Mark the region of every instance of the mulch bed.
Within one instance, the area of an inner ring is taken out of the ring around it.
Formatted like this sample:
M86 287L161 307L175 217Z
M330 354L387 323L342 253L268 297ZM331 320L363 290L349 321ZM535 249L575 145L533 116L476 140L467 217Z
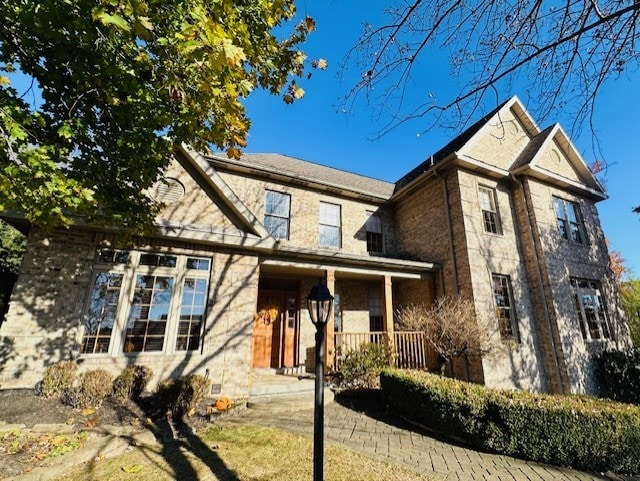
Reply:
M141 402L140 405L130 400L120 401L109 398L95 412L79 410L63 404L57 399L46 399L37 395L33 389L16 389L14 390L0 390L0 421L9 424L23 424L29 429L38 424L56 424L65 425L65 431L78 432L103 425L126 426L153 426L174 424L170 427L165 427L166 433L154 432L161 441L173 436L186 427L192 430L196 430L209 423L209 417L206 413L206 406L200 406L195 415L187 419L177 427L174 423L167 423L163 413L154 412L150 403ZM46 466L53 460L48 456L55 449L59 449L58 443L68 441L60 438L55 438L55 433L31 433L27 431L19 435L15 433L0 433L0 479L5 479L9 477L28 472L37 467ZM156 423L161 419L166 421L162 423Z

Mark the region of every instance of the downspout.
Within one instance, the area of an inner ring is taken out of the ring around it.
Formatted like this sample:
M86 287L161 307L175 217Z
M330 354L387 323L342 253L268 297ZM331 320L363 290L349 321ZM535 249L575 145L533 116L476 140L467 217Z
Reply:
M459 295L459 288L457 268L457 264L453 240L453 234L450 209L448 195L448 190L446 184L446 177L439 175L437 169L434 169L434 176L442 178L442 183L443 195L445 210L448 235L448 241L451 259L452 259L452 268L455 290L455 294ZM446 292L444 282L442 283L443 293L444 295Z
M562 383L562 378L559 366L557 352L557 346L554 337L551 319L544 290L542 271L539 258L535 244L533 227L531 223L530 211L525 192L524 185L515 175L511 174L512 180L520 187L526 219L526 222L532 243L533 255L536 271L536 276L540 287L542 298L542 304L546 322L550 337L552 349L552 354L555 370L556 379L561 393L565 393Z

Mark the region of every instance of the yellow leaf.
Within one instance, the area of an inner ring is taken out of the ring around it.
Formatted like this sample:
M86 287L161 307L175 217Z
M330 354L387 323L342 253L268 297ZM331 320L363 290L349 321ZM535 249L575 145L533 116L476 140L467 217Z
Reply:
M240 159L241 153L239 150L233 147L230 147L226 152L228 157L231 158L238 160Z
M124 466L122 468L123 471L129 474L133 474L141 472L143 468L143 466L139 464L132 464L134 465Z
M295 87L293 90L293 94L296 99L300 99L305 95L305 91L301 88L299 87Z
M324 70L327 68L328 64L327 60L325 59L319 58L321 59L313 60L312 63L312 67Z
M6 76L4 76L0 75L0 86L7 86L11 84L10 79Z
M92 408L87 408L82 410L82 414L85 416L89 416L95 414L96 410Z

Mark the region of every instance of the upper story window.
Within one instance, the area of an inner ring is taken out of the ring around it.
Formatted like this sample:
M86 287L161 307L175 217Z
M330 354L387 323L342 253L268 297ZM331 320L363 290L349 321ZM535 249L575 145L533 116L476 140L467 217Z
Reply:
M118 354L122 352L169 352L197 350L200 344L204 322L211 258L133 252L111 254L102 250L98 257L99 268L95 272L84 320L84 326L81 353L107 353ZM122 264L125 257L132 260L127 265Z
M378 253L383 253L383 244L382 221L380 216L371 212L367 212L367 219L365 224L367 248L367 252Z
M283 193L267 190L266 193L264 224L267 231L276 239L289 239L290 202L290 195Z
M514 308L511 283L510 277L506 275L496 274L492 274L492 277L496 314L498 321L501 338L505 340L514 340L519 343L519 332Z
M578 204L555 197L553 199L555 214L556 212L557 223L560 235L571 242L585 244L584 228Z
M490 188L483 186L479 186L479 199L482 216L484 231L489 233L498 234L500 233L500 221L496 205L495 189Z
M596 281L592 280L576 278L570 278L570 282L574 306L578 319L582 335L585 340L611 339L611 335L608 323L605 306L602 299L600 283Z
M340 205L324 202L320 202L319 225L319 246L328 247L341 248L341 209Z

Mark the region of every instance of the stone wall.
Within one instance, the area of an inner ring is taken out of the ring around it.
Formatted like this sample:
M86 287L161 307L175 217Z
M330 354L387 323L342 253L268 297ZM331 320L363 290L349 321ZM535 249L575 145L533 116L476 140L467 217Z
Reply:
M550 308L559 358L566 364L567 387L569 392L596 392L592 374L592 357L606 347L615 347L620 348L629 345L629 337L627 327L622 318L614 280L609 264L608 250L600 224L596 206L594 202L532 179L527 179L526 186L534 209L541 263L545 273L545 300ZM612 340L587 341L582 338L578 319L572 299L570 284L570 277L584 278L597 281L601 283L608 319L614 333ZM560 236L553 204L553 196L578 204L582 216L587 241L582 244L568 241Z
M545 388L539 353L538 339L531 290L524 263L520 229L517 222L511 182L501 182L461 170L458 175L464 215L465 234L467 241L467 257L470 267L472 290L478 314L491 331L494 354L483 359L485 382L490 387L502 387L541 391ZM493 274L509 276L513 297L512 311L516 317L518 336L512 341L501 338L496 314L492 278ZM479 186L494 189L499 222L498 234L485 232L478 194Z
M271 190L291 195L290 214L290 234L288 240L284 239L280 241L282 246L302 247L328 253L338 251L352 254L367 255L365 222L367 212L372 212L380 216L383 224L383 241L386 253L391 254L396 252L396 238L393 211L387 204L361 201L335 195L328 195L315 190L253 178L235 173L219 172L224 181L228 184L241 201L247 206L261 223L264 219L265 190ZM341 205L341 247L337 249L318 246L319 230L319 202L326 202Z

